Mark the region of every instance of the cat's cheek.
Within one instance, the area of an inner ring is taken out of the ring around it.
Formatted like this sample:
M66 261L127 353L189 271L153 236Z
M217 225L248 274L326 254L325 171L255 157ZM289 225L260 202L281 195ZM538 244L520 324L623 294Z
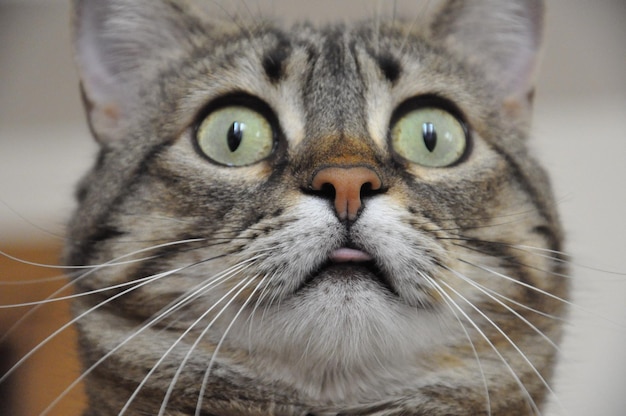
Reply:
M382 271L386 275L395 295L406 304L415 307L437 307L437 295L430 282L431 278L436 278L440 270L435 267L434 253L442 253L444 249L427 229L430 223L426 218L416 219L407 210L408 201L403 193L392 194L371 199L358 221L352 228L353 237L365 250L373 255Z

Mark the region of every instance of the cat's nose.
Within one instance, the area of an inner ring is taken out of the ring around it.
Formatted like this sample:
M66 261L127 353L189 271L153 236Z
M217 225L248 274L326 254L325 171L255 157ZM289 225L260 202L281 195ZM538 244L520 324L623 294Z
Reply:
M372 168L358 166L360 167L327 167L320 170L313 177L310 188L315 191L334 200L334 204L337 216L341 220L347 220L354 221L357 217L360 208L362 204L362 197L373 192L381 190L382 182L379 175Z

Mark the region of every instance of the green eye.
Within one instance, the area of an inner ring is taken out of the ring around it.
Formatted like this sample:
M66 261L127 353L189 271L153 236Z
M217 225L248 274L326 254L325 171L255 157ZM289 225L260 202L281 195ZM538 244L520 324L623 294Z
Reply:
M199 148L207 157L219 164L230 166L240 166L251 165L264 159L270 155L274 148L274 131L269 121L261 114L247 107L241 106L230 106L217 109L208 115L199 126L196 137Z
M466 131L463 124L454 116L447 111L434 107L425 107L410 111L401 117L394 125L391 131L391 144L396 153L413 163L428 167L444 167L449 166L460 160L466 151L467 143Z

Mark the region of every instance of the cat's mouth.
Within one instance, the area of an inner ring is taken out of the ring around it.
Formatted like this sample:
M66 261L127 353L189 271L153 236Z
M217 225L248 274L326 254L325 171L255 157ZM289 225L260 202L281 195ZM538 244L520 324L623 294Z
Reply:
M374 281L383 289L396 296L398 295L389 277L377 264L373 256L368 253L361 250L347 247L342 247L331 252L327 260L306 279L301 288L310 287L322 280L331 279L352 282L362 279L366 279Z

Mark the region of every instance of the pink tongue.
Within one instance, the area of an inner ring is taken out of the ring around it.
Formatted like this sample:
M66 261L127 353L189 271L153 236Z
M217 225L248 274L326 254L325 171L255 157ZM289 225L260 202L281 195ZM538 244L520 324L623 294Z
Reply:
M330 259L334 262L338 263L351 262L366 262L374 259L368 254L362 251L354 249L348 248L341 248L334 251L330 254Z

